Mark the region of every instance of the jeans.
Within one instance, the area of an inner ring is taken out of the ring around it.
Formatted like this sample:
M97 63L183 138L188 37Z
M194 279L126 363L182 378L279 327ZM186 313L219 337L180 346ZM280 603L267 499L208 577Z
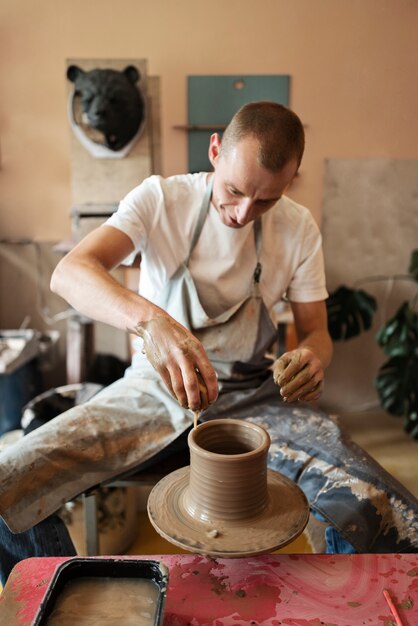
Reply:
M354 554L357 552L352 545L345 539L341 535L333 526L327 526L325 529L325 536L326 554ZM311 509L311 512L315 518L322 522L327 522L324 516L317 512Z
M62 520L58 515L52 515L41 522L26 532L15 534L11 533L4 521L0 517L0 581L3 586L15 564L28 557L76 556L76 551L66 526Z
M14 534L10 531L0 516L0 581L3 586L15 564L24 559L32 557L71 556L76 556L76 550L63 520L56 514L47 518L26 532ZM349 542L344 539L334 527L328 526L325 531L326 553L355 553L354 549ZM187 437L189 428L166 448L140 466L141 470L158 463L158 461L169 455L187 448ZM319 513L314 512L315 516L322 521L327 521Z
M0 583L4 586L9 575L15 564L24 559L32 557L43 557L76 556L76 551L66 526L61 518L56 514L47 518L27 531L15 534L11 532L0 516ZM163 450L133 470L123 475L124 477L156 464L165 457L187 448L187 436L190 429L188 429Z

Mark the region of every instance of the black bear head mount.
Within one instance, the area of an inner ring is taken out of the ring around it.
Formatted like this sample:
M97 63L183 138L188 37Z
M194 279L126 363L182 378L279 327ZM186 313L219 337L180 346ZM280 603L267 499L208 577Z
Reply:
M100 135L103 144L112 151L118 151L125 147L137 134L144 120L145 114L145 108L143 95L137 83L140 78L140 73L136 67L129 65L122 71L111 69L96 69L85 71L76 65L70 65L67 70L67 77L74 85L74 92L73 99L79 98L81 106L81 120L84 128L93 140L97 140ZM93 129L93 133L89 133L89 129Z

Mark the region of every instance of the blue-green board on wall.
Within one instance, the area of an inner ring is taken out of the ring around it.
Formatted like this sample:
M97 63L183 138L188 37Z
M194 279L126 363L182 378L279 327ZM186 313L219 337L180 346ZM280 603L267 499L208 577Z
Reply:
M289 102L289 93L290 75L237 75L215 76L188 76L188 123L189 127L188 138L188 164L190 172L207 171L211 168L207 155L210 136L214 132L221 132L238 109L246 103L258 100L270 100L288 106ZM208 127L201 130L198 126Z

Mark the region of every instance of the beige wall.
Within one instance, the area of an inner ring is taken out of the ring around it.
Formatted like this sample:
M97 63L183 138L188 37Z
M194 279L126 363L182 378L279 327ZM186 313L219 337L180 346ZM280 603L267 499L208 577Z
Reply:
M186 77L190 74L291 74L291 104L307 125L307 150L300 178L292 189L292 197L310 207L319 221L324 158L333 157L377 157L416 158L418 154L416 111L418 98L416 42L418 7L416 0L259 0L118 0L2 0L0 4L0 141L2 160L0 175L0 238L32 238L40 240L59 240L70 233L69 211L71 204L69 156L69 132L66 116L66 98L65 59L70 58L148 58L148 74L162 77L162 123L163 173L168 175L185 171L187 161L185 135L172 127L186 121Z
M307 148L300 176L292 187L290 195L310 208L320 222L324 161L333 157L353 158L386 157L410 159L418 157L418 144L416 115L418 95L416 43L418 0L259 0L83 0L0 0L0 239L29 240L25 245L0 244L0 328L17 328L29 318L30 327L40 329L51 327L40 310L42 300L52 318L66 309L65 303L48 291L49 276L58 258L50 246L71 234L70 133L66 115L67 83L65 76L67 58L148 59L148 75L161 77L162 174L169 175L185 171L187 162L186 134L172 127L187 122L186 77L193 74L291 74L291 107L299 113L307 127ZM52 323L52 328L61 330L60 367L51 372L63 382L65 321ZM108 339L99 339L96 350L107 351ZM125 346L126 337L114 339L118 349Z

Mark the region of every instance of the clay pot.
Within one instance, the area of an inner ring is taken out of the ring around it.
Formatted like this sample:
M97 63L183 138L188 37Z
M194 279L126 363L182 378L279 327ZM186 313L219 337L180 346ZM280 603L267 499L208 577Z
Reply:
M267 505L267 456L270 443L270 438L267 432L256 424L235 420L222 419L215 422L209 421L190 431L188 438L190 453L190 474L189 485L184 495L184 506L191 516L202 521L221 520L241 520L261 513Z
M150 493L147 509L150 521L162 537L174 544L192 552L221 557L239 557L266 553L282 547L293 540L303 531L309 516L309 506L303 493L297 485L286 477L267 468L267 461L270 439L268 433L260 426L243 420L219 419L203 423L190 431L188 441L190 452L190 466L179 469L160 480Z

